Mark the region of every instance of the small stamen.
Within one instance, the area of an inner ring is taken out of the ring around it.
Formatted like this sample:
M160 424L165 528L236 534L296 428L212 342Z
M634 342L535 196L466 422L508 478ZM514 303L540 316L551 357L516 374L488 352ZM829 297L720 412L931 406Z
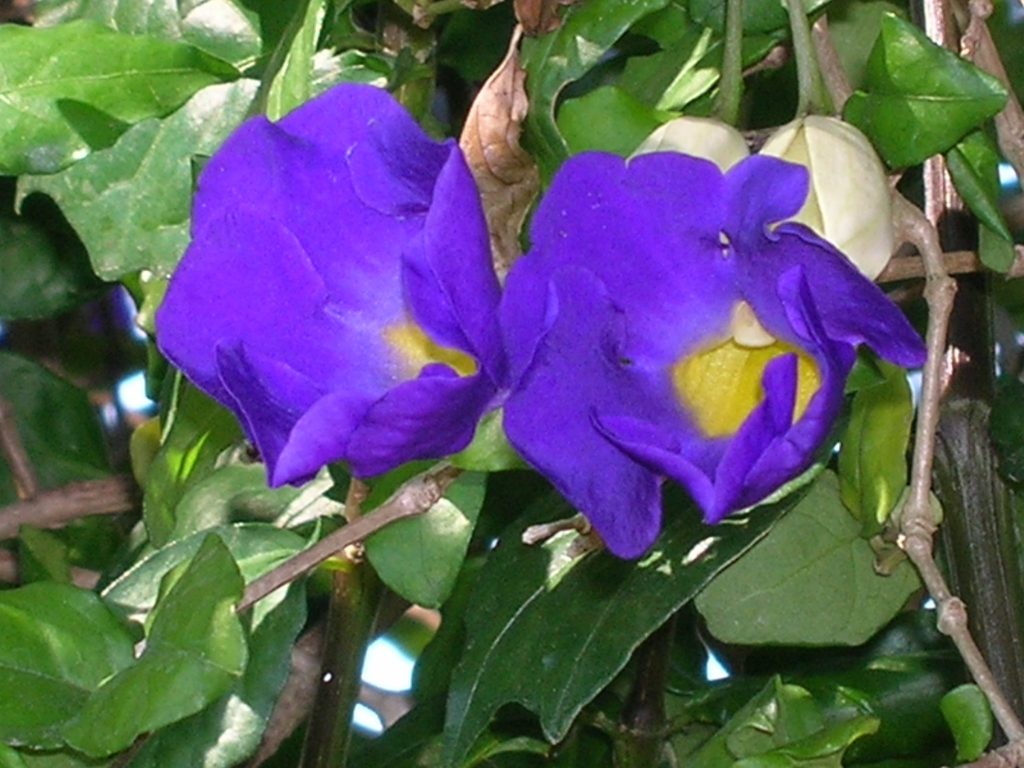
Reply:
M741 300L734 305L730 322L730 332L735 342L742 347L757 349L770 346L777 341L762 325L750 305L745 301Z

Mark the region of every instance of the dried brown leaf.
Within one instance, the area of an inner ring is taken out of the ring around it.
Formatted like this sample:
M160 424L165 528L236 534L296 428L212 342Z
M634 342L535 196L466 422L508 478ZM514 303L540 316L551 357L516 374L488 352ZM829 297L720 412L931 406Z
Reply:
M576 0L514 0L516 17L527 36L540 36L554 31L561 25L561 19L558 13L560 7L573 4Z
M539 175L533 159L520 145L522 124L528 110L528 100L525 90L526 71L519 64L518 45L522 30L517 28L505 58L483 86L470 109L460 141L460 145L477 182L487 220L496 272L502 277L520 253L519 233L529 208L539 188Z

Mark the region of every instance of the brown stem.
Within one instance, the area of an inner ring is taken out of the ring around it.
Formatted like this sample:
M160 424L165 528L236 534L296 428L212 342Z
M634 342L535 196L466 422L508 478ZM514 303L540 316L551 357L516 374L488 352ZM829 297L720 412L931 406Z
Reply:
M30 459L25 449L16 423L13 409L9 402L0 397L0 450L10 469L18 498L22 500L32 499L38 492L38 481Z
M418 476L404 485L382 506L327 536L312 547L301 552L252 582L247 586L236 610L240 612L246 610L259 600L281 587L303 576L322 562L397 520L423 514L439 501L447 489L462 471L448 465L436 471Z
M665 745L667 726L665 707L665 692L676 622L674 615L641 644L634 654L635 675L633 685L620 717L617 732L614 763L617 768L653 768L660 765Z
M973 60L976 65L999 79L1008 92L1008 101L1003 110L996 116L995 121L999 145L1005 157L1014 168L1020 179L1024 180L1024 109L1016 95L986 22L993 12L993 6L991 0L970 0L967 10L969 20L961 42L961 49L965 57Z
M926 276L925 263L921 256L898 256L891 259L884 270L875 280L880 283L894 282ZM948 275L973 273L986 271L975 252L967 250L941 252L939 256ZM1024 248L1017 246L1017 259L1005 275L1006 279L1024 276Z
M835 112L840 115L845 104L852 93L852 88L846 73L842 66L840 59L829 32L827 16L823 15L812 25L812 37L824 83L830 94Z
M927 279L925 295L929 310L926 340L928 356L923 375L921 403L917 421L909 497L901 518L901 545L918 570L938 609L938 628L952 639L974 679L987 696L997 720L1011 741L1024 737L1024 729L1002 692L969 631L965 607L960 599L953 596L933 557L933 535L936 529L929 500L940 402L944 384L945 343L957 284L945 272L937 231L921 211L897 194L894 198L894 213L898 239L912 242L922 255Z
M43 491L28 501L17 502L0 508L0 540L16 537L21 524L43 528L58 527L73 520L90 515L117 514L134 509L138 503L138 490L134 479L124 474L103 479L73 483L51 490Z

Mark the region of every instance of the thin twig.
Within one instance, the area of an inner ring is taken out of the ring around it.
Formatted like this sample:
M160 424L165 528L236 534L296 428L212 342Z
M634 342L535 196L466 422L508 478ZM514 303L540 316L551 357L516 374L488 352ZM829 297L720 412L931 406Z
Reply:
M38 492L38 481L33 466L22 441L15 419L13 408L7 400L0 398L0 450L10 469L18 498L22 500L32 499Z
M398 520L423 514L439 501L447 489L462 471L448 465L436 471L421 475L402 486L391 499L379 508L332 533L310 548L301 552L249 584L236 610L240 612L246 610L259 600L281 587L303 576L325 560L344 550L347 546L360 542L377 531Z
M967 764L963 764L958 768L1019 768L1024 765L1024 742L1015 741L987 753L977 760Z
M926 277L926 264L920 255L915 256L898 256L891 259L881 274L876 278L876 282L883 283ZM974 251L951 251L940 254L945 273L949 275L974 273L987 271ZM1024 248L1018 247L1016 260L1004 276L1008 278L1012 278L1024 276Z
M18 502L0 508L0 540L16 537L21 524L42 528L59 527L78 518L94 515L117 514L132 510L138 505L138 488L133 478L127 475L119 475L107 478L73 483L54 489L40 492L31 500Z
M976 682L988 698L994 715L1009 739L1015 741L1024 737L1024 728L1000 689L968 628L966 608L961 600L952 594L933 557L933 536L936 529L929 498L940 401L943 393L946 340L956 285L946 272L937 232L922 212L897 193L894 197L894 216L898 239L912 242L921 254L926 274L925 297L930 311L926 339L928 356L923 375L921 403L918 416L912 465L909 497L902 514L900 544L916 567L937 607L939 630L951 638Z
M0 584L13 584L18 582L20 572L18 559L14 553L0 548Z
M852 93L852 88L829 32L827 16L823 15L813 24L811 33L821 72L824 83L832 99L834 109L837 114L841 114L845 104Z
M961 41L961 49L964 57L972 60L979 67L999 79L1008 92L1007 104L995 118L999 146L1008 162L1013 166L1019 178L1024 180L1024 109L1013 88L986 22L993 12L993 3L989 0L972 0L968 3L969 21Z

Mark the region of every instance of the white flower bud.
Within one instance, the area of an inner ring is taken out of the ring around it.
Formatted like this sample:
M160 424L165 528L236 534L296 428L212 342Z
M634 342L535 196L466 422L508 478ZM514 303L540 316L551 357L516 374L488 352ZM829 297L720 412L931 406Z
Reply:
M688 117L680 117L664 124L645 139L633 156L658 152L678 152L712 161L723 171L748 156L749 151L741 133L732 126L710 118Z
M793 220L804 224L838 248L870 279L874 279L888 262L894 247L894 234L891 216L891 193L885 169L867 139L856 128L836 118L809 115L779 128L762 147L761 154L774 156L807 167L810 174L810 190L807 201Z

